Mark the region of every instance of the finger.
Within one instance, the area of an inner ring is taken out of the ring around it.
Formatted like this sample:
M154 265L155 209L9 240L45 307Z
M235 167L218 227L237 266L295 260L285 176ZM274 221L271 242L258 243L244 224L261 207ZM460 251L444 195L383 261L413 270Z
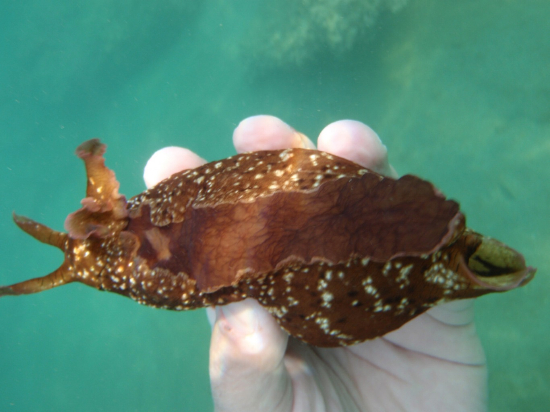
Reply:
M341 120L328 125L321 132L318 139L318 149L324 151L328 152L355 162L386 176L397 177L395 169L389 164L386 145L385 147L376 133L366 125L360 122L352 120Z
M269 313L256 300L248 299L244 301L217 307L215 313L209 310L209 319L213 327L210 355L210 371L213 395L217 411L225 411L290 410L292 402L292 392L290 388L290 379L283 361L289 337L280 327ZM270 116L255 116L242 121L234 131L233 138L238 152L283 149L289 147L313 147L311 141L277 118ZM272 408L277 404L277 409Z
M279 411L290 410L292 403L291 383L283 363L288 337L279 327L273 328L274 320L270 314L262 308L258 302L252 299L216 308L216 321L213 327L210 354L210 375L215 408L218 412Z
M179 171L194 168L206 163L206 161L188 149L171 146L159 150L153 154L147 163L144 169L144 179L148 189L166 178Z
M297 131L281 120L273 116L265 115L260 115L247 118L240 122L233 134L233 140L235 147L239 153L262 150L276 150L290 148L305 148L314 149L315 147L312 141L303 134Z

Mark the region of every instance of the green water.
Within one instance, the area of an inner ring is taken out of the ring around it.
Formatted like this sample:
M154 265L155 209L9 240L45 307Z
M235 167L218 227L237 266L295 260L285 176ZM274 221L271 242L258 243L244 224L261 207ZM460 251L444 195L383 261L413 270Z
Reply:
M0 285L48 273L60 264L61 254L21 233L9 219L13 209L60 230L66 215L77 208L86 188L83 167L72 151L80 142L96 136L108 144L107 161L121 182L121 192L131 196L143 190L142 170L151 153L166 145L186 146L210 161L232 155L231 133L242 118L261 113L275 114L314 139L326 123L343 118L359 119L376 129L389 148L391 162L400 173L413 173L431 180L449 196L459 200L472 228L500 239L523 252L530 264L539 268L536 279L526 287L506 294L486 296L477 302L477 325L489 360L490 411L550 411L550 167L547 160L550 155L550 2L546 0L412 0L398 12L382 11L369 28L356 27L357 18L328 29L317 27L301 38L297 22L311 18L309 14L287 18L253 1L190 2L163 0L154 2L124 1L55 2L3 0L0 4L0 69L1 181L0 228L2 265ZM209 328L204 312L174 313L142 307L129 300L74 284L40 294L0 300L0 411L208 411L212 409L208 377ZM282 41L269 43L273 33L283 33ZM287 43L296 37L296 47Z

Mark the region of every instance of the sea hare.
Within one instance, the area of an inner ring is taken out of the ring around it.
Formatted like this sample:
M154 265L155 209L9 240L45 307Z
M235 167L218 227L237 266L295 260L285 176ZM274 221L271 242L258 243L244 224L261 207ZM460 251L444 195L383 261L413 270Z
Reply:
M24 217L14 215L15 224L40 241L60 248L66 254L63 264L49 275L0 288L0 296L34 293L75 281L130 297L142 304L172 310L184 310L229 303L251 297L257 299L289 334L309 344L327 347L350 345L388 333L437 304L511 289L525 284L533 278L536 269L527 266L522 255L498 241L465 228L465 219L456 202L447 199L429 182L410 175L395 179L385 177L349 161L324 152L302 149L293 149L245 153L178 173L127 201L119 192L115 174L104 165L105 145L95 138L79 146L76 153L85 163L87 174L87 196L82 202L82 208L68 216L65 225L68 233L58 232Z

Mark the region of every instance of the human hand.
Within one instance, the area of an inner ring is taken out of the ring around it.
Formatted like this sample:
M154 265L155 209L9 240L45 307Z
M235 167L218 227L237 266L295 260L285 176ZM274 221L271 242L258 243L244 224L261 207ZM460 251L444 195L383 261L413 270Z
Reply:
M307 345L287 335L270 315L254 299L247 300L207 310L213 328L210 355L210 373L215 407L217 412L246 411L287 412L330 411L482 411L486 409L486 373L485 359L473 322L473 300L457 301L434 307L393 332L379 338L349 347L333 348L319 348ZM346 158L385 175L397 177L395 170L389 165L385 148L372 130L359 122L341 121L327 126L319 136L318 149ZM315 148L310 140L278 119L270 116L257 116L243 120L234 133L234 143L238 152L281 149L292 147ZM157 152L147 164L144 176L149 187L177 171L198 166L206 161L187 150L171 147Z

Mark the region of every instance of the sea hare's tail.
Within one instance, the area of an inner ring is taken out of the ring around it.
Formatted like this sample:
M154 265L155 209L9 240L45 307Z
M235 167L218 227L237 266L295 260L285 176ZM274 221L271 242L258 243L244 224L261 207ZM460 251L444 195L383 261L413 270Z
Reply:
M464 238L467 245L475 245L475 251L468 258L467 264L464 273L471 278L472 282L480 287L492 291L507 291L526 284L532 280L536 272L536 268L528 267L525 262L523 255L498 240L467 230L466 234Z
M16 295L36 293L74 281L71 269L65 261L60 267L53 272L43 277L32 279L8 286L0 286L0 297L8 295ZM15 222L21 229L41 242L58 248L65 252L67 245L68 235L64 233L55 231L26 217L20 216L13 214L13 218Z

